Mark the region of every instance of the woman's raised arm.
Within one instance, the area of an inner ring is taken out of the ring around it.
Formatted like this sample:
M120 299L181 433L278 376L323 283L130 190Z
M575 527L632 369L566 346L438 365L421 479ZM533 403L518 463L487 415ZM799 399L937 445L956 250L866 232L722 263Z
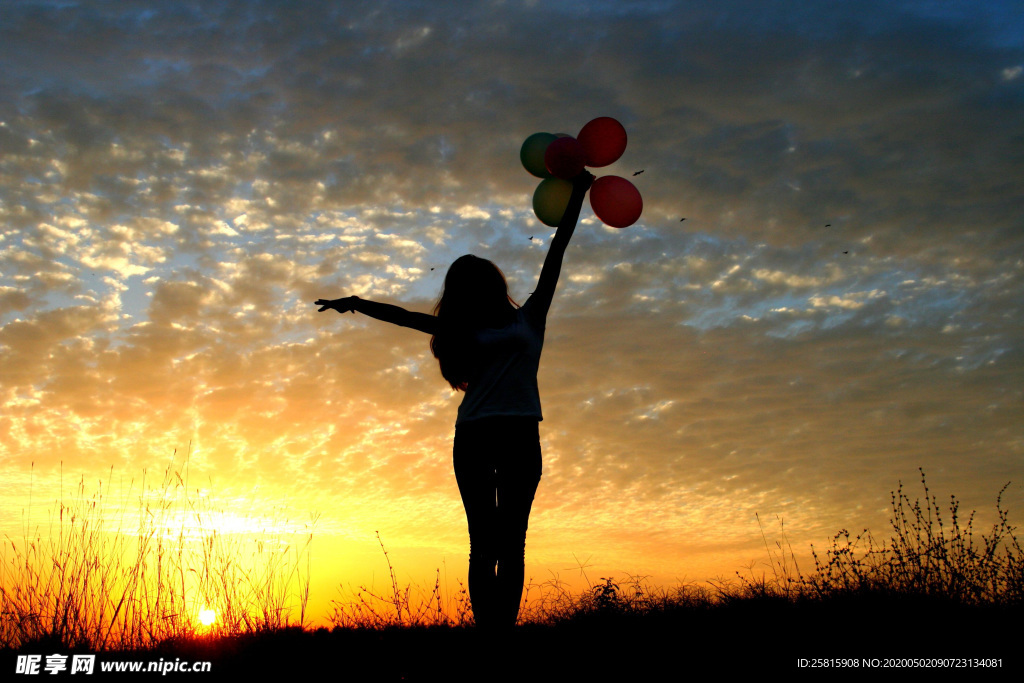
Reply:
M432 315L409 311L398 306L360 299L356 295L334 300L318 299L313 305L321 306L319 312L331 309L341 313L357 311L379 320L397 325L414 329L433 335L437 330L437 318Z
M560 223L557 228L544 262L537 286L531 298L531 306L541 320L545 319L553 298L560 272L564 254L578 221L585 195L594 180L594 176L585 170L573 179L573 191Z

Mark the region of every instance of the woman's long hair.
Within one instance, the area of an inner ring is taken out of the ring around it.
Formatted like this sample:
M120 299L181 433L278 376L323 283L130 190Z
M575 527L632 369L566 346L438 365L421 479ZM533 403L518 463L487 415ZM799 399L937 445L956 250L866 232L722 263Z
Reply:
M439 362L442 375L455 390L466 390L477 366L477 352L474 334L481 329L502 327L508 324L518 305L509 295L507 282L501 270L491 261L470 254L457 259L448 270L441 295L433 311L438 320L438 332L431 338L430 349Z

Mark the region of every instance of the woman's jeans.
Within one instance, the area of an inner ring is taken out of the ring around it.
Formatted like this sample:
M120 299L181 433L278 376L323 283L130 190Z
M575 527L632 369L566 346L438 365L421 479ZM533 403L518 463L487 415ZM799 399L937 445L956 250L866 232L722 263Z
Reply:
M525 541L531 507L541 475L541 454L537 418L497 417L477 420L457 426L454 441L454 469L467 516L470 539L470 551L468 585L475 621L481 628L510 628L515 625L523 589Z

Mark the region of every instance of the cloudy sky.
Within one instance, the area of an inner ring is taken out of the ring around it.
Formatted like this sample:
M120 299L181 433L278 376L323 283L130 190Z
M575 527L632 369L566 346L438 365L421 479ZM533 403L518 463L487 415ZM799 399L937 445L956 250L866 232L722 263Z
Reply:
M798 554L843 528L886 531L890 491L902 480L917 495L920 466L940 499L956 494L988 524L1001 486L1011 514L1024 508L1023 310L1024 292L1024 5L1020 1L692 2L175 2L2 2L0 21L0 526L18 532L26 509L39 521L59 494L57 480L126 483L183 464L229 528L242 502L250 515L305 520L318 512L313 588L325 602L337 586L387 572L373 532L379 531L403 580L427 583L442 562L450 578L464 575L468 538L450 460L458 398L442 379L422 334L357 316L316 313L312 300L353 294L429 312L449 263L468 251L500 264L520 302L532 291L551 235L529 208L536 181L519 164L518 147L534 131L575 133L594 116L615 116L630 139L621 161L595 172L631 177L645 198L642 220L624 231L606 228L585 207L550 316L540 376L544 473L531 520L526 573L537 581L606 573L651 575L661 582L729 575L766 555L755 513L773 542L780 518Z

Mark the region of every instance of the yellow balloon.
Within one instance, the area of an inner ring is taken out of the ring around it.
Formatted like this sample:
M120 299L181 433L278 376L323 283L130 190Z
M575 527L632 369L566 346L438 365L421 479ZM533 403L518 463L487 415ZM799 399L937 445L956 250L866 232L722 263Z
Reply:
M536 189L533 196L533 207L536 215L541 222L551 227L557 227L562 219L572 193L573 185L570 181L558 178L552 177L542 180Z

